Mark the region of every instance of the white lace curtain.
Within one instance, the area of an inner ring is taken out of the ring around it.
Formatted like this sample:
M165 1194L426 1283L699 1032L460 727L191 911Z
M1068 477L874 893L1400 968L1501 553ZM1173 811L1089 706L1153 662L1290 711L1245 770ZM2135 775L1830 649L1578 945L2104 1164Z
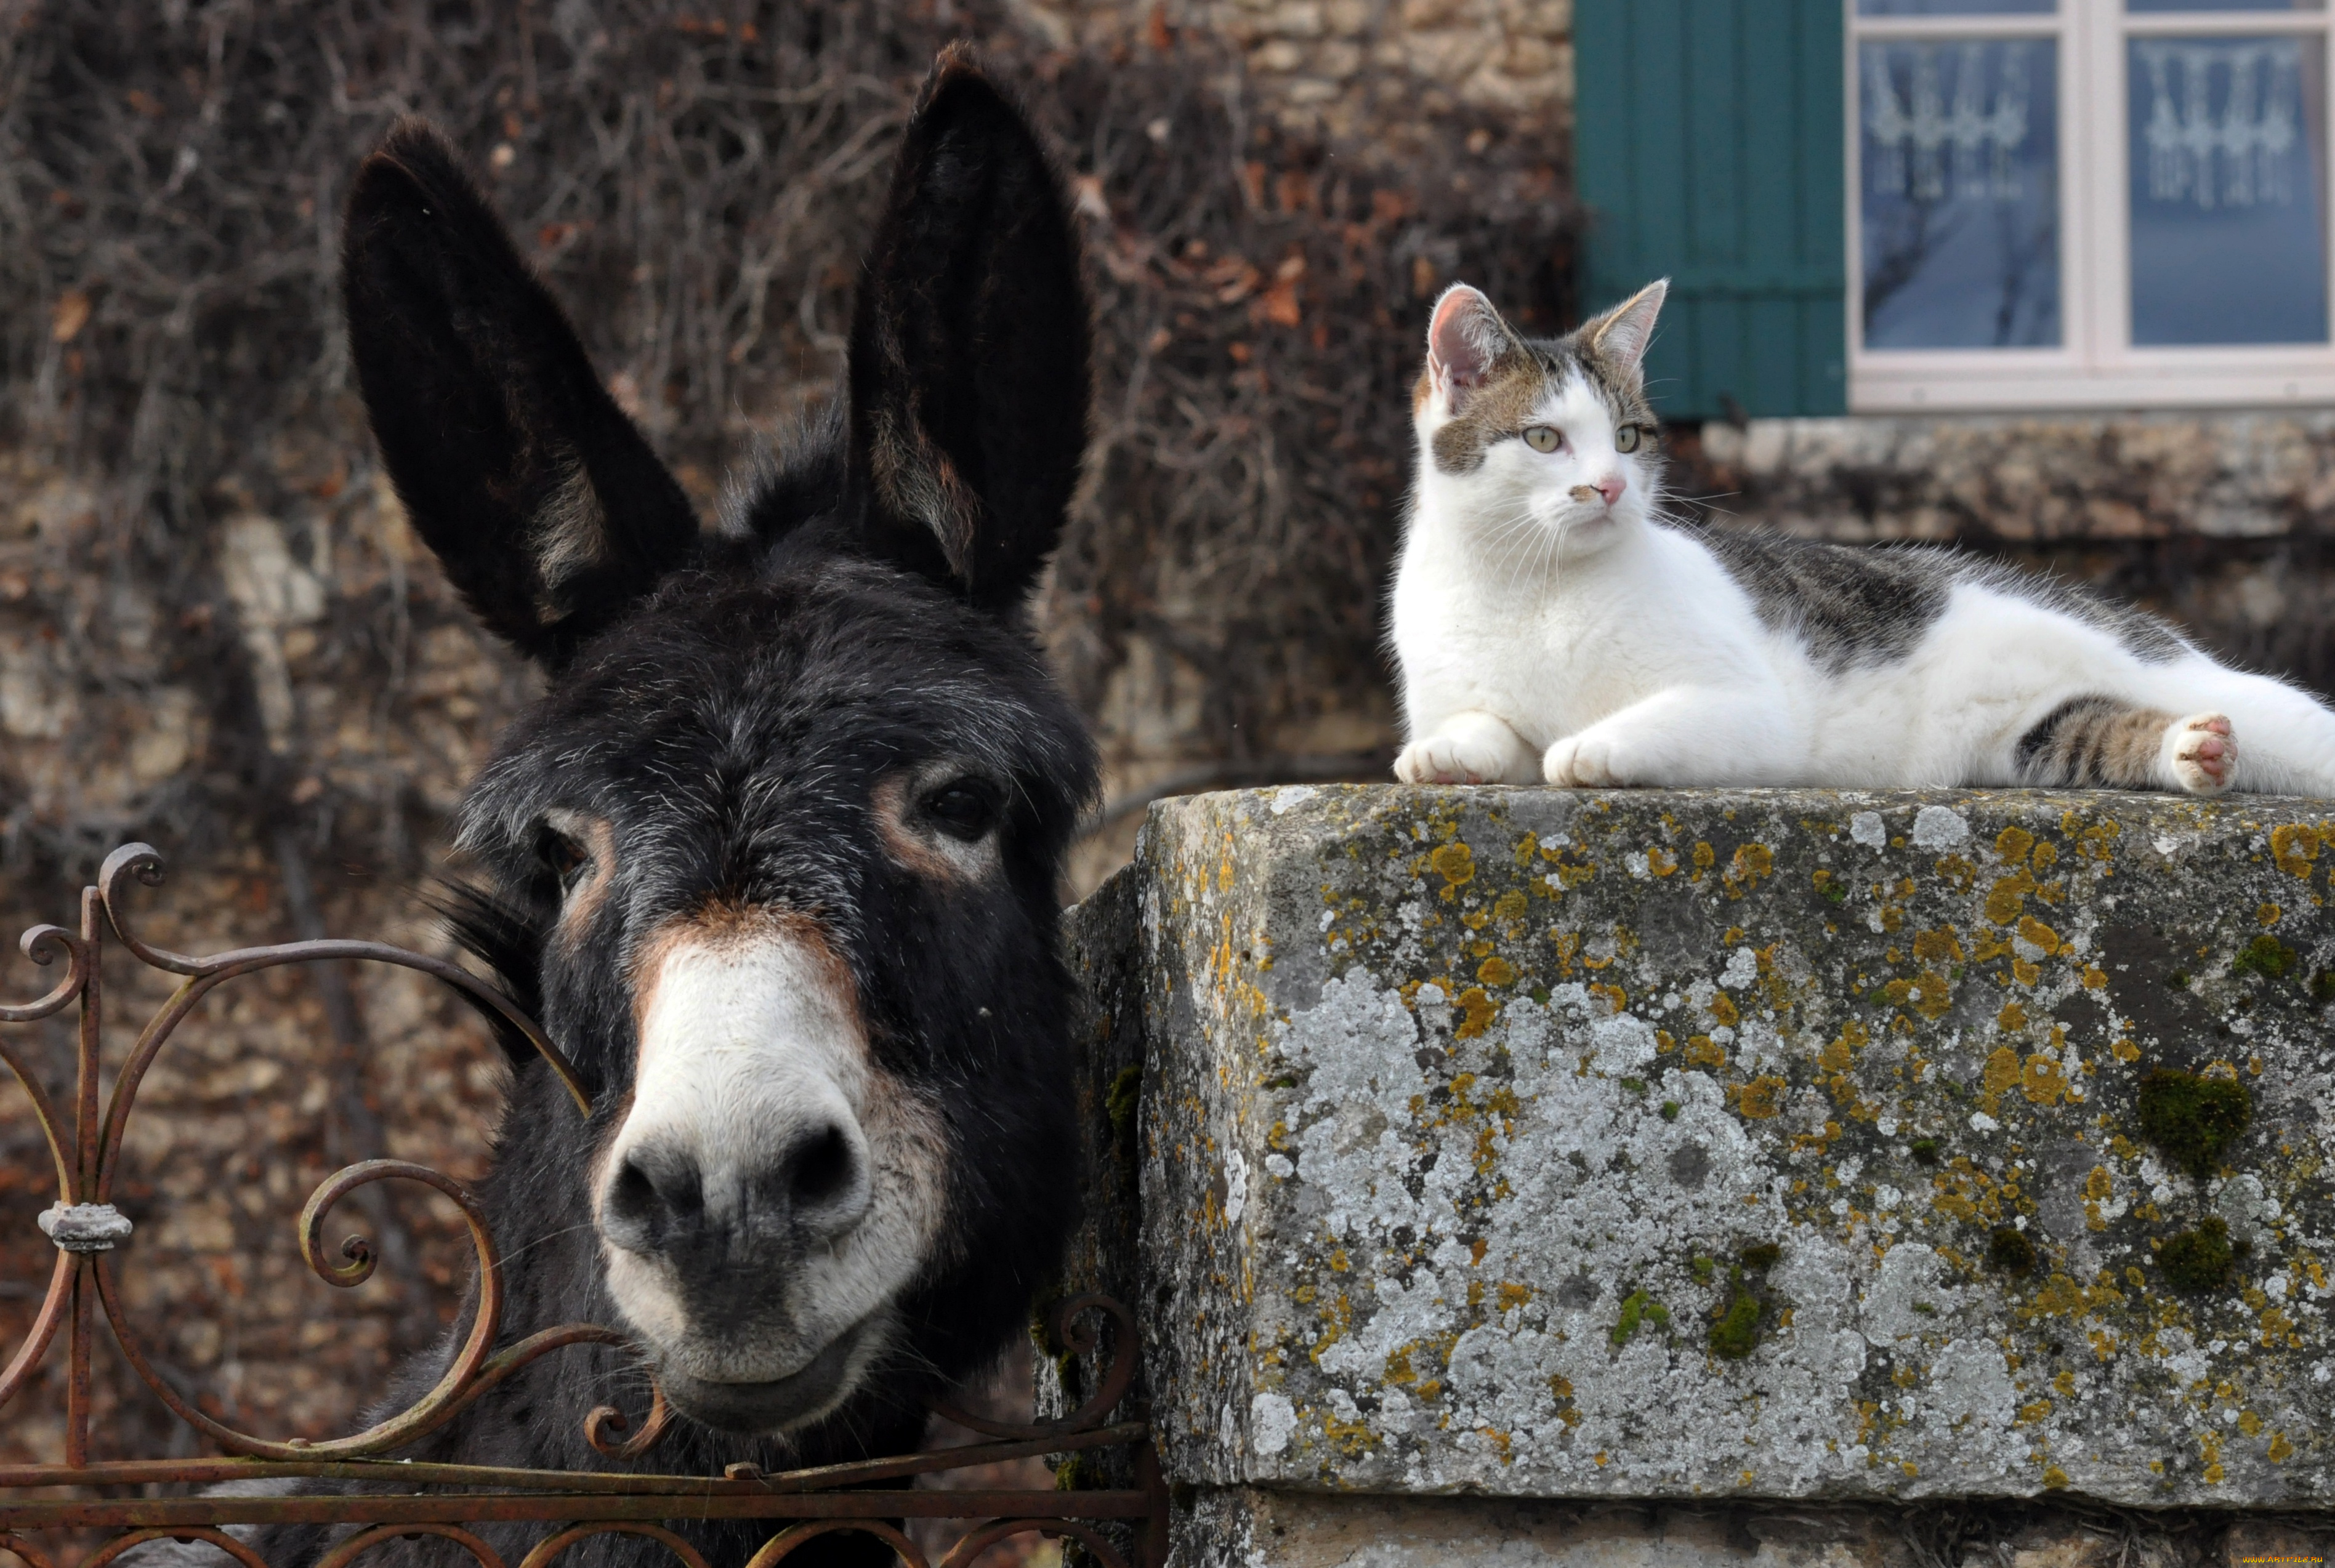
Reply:
M1951 200L2014 202L2023 196L2020 153L2030 131L2027 51L1974 41L1964 44L1867 45L1863 53L1865 128L1871 143L1867 173L1875 192L1926 203ZM2000 62L1988 92L1989 55ZM1904 67L1903 92L1894 64Z
M2292 39L2237 44L2147 41L2135 45L2136 63L2145 76L2149 105L2141 129L2147 157L2147 197L2155 202L2190 202L2201 209L2290 204L2294 198L2292 160L2299 143L2301 48Z

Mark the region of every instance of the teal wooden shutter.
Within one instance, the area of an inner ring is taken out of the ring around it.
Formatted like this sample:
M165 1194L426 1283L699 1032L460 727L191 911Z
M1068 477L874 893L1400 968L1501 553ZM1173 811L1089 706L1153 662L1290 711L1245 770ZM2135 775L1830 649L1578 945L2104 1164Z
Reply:
M1844 0L1576 0L1575 185L1590 213L1582 305L1602 310L1665 274L1672 286L1648 361L1649 392L1665 420L1842 413L1846 408Z

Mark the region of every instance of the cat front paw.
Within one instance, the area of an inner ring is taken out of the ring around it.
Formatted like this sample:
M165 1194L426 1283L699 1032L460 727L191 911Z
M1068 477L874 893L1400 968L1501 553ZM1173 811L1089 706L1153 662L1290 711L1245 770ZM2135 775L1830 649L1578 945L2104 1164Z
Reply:
M2219 713L2201 713L2175 721L2167 729L2165 743L2165 758L2173 776L2181 789L2195 795L2212 796L2225 792L2234 785L2237 777L2238 750L2230 719Z
M1471 738L1438 734L1409 744L1399 755L1394 768L1399 781L1410 784L1453 784L1468 785L1501 782L1506 760L1497 748Z
M1620 788L1634 783L1620 749L1611 738L1588 731L1555 741L1544 756L1544 777L1548 784L1567 788Z

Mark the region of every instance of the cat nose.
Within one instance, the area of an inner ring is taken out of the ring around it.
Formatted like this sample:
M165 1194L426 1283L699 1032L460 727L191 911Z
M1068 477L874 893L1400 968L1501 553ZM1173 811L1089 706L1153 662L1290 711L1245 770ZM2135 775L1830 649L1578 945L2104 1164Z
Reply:
M1596 481L1594 487L1609 507L1616 503L1626 487L1626 477L1617 471L1603 477Z

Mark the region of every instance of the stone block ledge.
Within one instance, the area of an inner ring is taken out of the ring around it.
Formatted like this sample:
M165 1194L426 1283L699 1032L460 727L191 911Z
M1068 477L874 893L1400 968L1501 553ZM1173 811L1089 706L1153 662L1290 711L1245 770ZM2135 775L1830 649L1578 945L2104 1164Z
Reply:
M1103 1206L1082 1264L1143 1303L1149 1387L1170 1478L1250 1512L1325 1493L1726 1501L2066 1497L2145 1507L2308 1508L2327 1495L2335 1448L2329 1128L2335 1083L2325 1000L2335 992L2335 807L2256 796L2213 803L2127 793L1584 792L1346 786L1220 793L1154 807L1133 866L1071 916L1072 950L1097 993Z
M2325 1516L2242 1515L2183 1510L2147 1514L2086 1506L2010 1503L1873 1505L1732 1503L1623 1504L1446 1497L1370 1497L1233 1488L1197 1493L1179 1519L1171 1562L1175 1568L1440 1568L1477 1561L1506 1568L1942 1568L1981 1563L1991 1568L2307 1568L2325 1563L2335 1536Z

